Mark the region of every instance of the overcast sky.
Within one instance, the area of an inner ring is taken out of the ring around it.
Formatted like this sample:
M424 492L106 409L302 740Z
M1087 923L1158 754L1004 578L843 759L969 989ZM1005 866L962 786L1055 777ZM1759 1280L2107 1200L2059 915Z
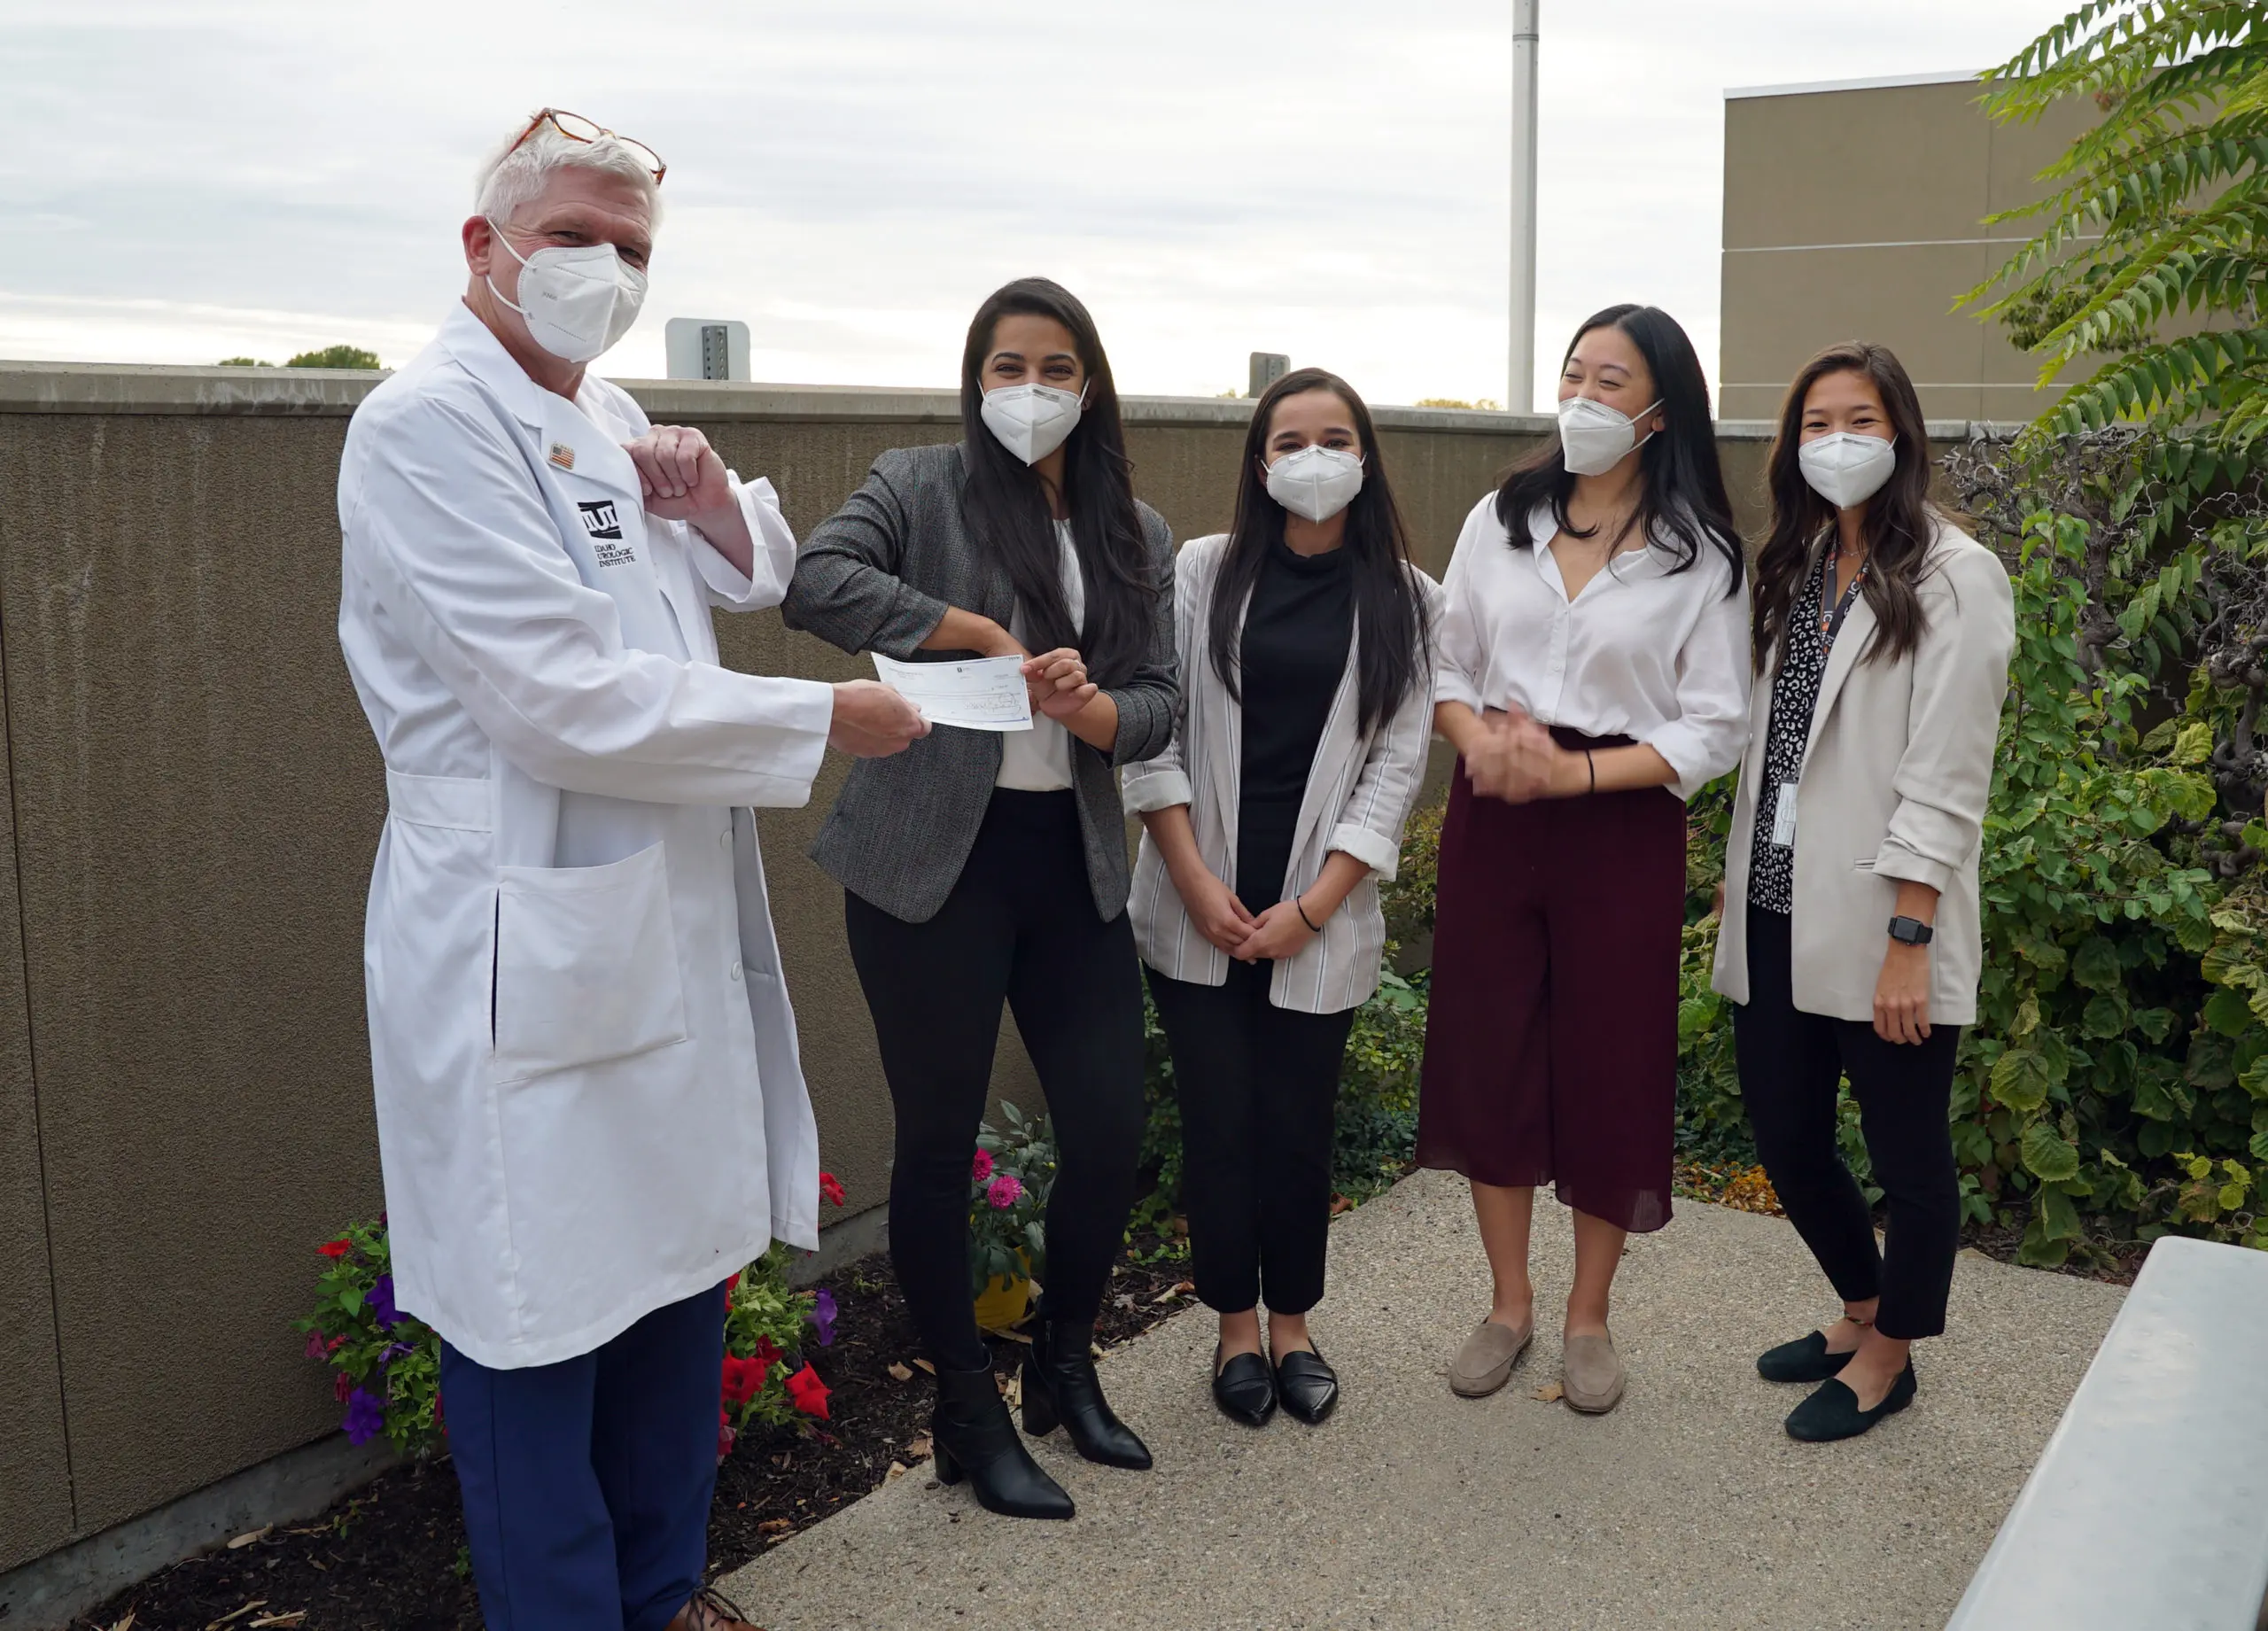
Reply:
M480 155L538 105L563 105L648 142L671 166L653 283L641 324L599 367L625 378L663 373L663 321L676 315L747 320L759 381L947 384L969 313L991 287L1027 272L1059 278L1093 308L1124 391L1208 395L1240 386L1254 348L1336 369L1375 401L1505 396L1511 0L826 0L589 4L589 0L0 0L0 357L200 363L356 342L398 363L423 346L464 282L457 236ZM1620 299L1657 302L1684 322L1714 377L1725 88L1978 68L2003 59L2066 11L2065 0L1542 0L1538 346L1547 371L1581 315Z

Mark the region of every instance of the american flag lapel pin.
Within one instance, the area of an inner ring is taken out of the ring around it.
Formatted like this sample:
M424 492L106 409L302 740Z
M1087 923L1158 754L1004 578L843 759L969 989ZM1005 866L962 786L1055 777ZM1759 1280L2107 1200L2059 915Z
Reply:
M575 453L571 447L564 444L555 442L549 445L548 458L549 462L563 470L573 470L575 461Z

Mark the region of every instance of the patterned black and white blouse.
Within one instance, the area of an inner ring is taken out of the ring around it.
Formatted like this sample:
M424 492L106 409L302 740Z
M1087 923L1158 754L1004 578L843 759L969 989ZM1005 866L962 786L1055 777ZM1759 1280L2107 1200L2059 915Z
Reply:
M1819 552L1806 586L1790 606L1783 636L1783 655L1774 682L1762 776L1755 801L1748 898L1752 905L1783 915L1791 914L1794 847L1772 843L1780 787L1798 781L1812 721L1832 640L1828 632L1826 573L1834 551L1822 548ZM1845 615L1859 592L1863 567L1837 607Z

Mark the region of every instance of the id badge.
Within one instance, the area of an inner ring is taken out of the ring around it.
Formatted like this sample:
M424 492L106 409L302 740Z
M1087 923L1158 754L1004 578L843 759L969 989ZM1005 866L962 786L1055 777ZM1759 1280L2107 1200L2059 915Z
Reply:
M1797 813L1797 783L1784 782L1778 785L1771 842L1775 847L1790 848L1796 833Z

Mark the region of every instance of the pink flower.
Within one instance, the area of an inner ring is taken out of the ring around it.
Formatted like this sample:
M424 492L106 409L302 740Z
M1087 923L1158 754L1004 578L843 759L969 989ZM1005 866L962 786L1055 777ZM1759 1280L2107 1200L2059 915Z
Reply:
M1023 1186L1014 1175L1004 1173L993 1178L987 1189L987 1198L990 1205L995 1209L1006 1209L1015 1205L1023 1195Z
M320 1360L325 1357L328 1352L323 1336L318 1332L309 1335L304 1355L310 1360Z
M975 1151L972 1169L972 1177L975 1182L983 1183L990 1177L993 1169L993 1160L989 1151L980 1148Z

